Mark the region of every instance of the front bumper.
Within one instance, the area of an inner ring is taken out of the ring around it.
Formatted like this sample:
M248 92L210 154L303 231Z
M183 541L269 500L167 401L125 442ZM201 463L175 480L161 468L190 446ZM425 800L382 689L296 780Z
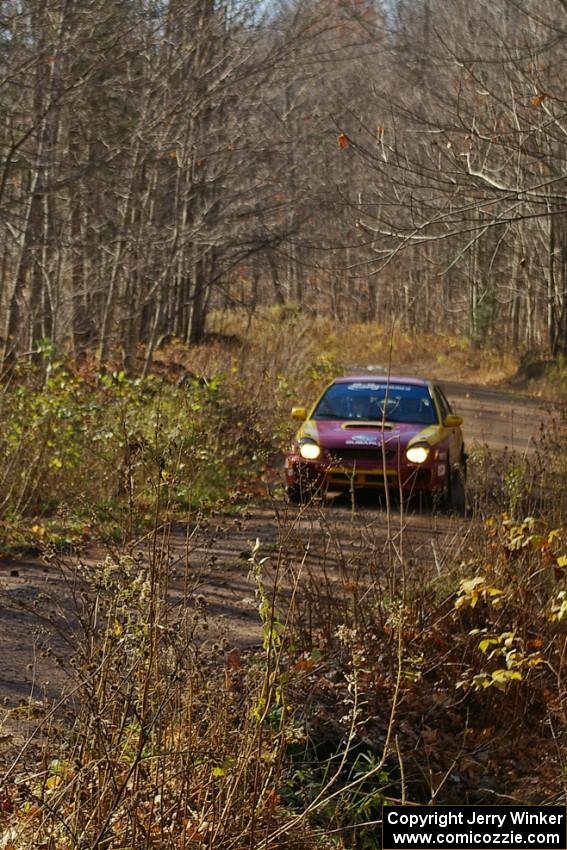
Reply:
M339 464L326 460L307 461L294 453L286 457L285 470L287 487L299 488L341 490L362 489L390 489L401 490L405 493L420 492L436 493L444 490L446 479L446 460L428 460L422 464L413 464L406 461L394 465L387 463L385 467L366 461Z

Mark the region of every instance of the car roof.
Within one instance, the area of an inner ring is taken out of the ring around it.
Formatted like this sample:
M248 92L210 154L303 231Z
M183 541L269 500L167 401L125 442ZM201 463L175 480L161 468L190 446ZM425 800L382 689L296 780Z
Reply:
M389 376L385 374L357 374L342 376L335 379L332 383L350 383L355 382L389 384L403 384L419 386L428 386L431 382L427 380L419 378L403 376Z

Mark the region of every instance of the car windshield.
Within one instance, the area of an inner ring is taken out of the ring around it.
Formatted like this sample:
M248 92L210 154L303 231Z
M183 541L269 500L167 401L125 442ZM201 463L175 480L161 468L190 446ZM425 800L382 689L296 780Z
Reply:
M319 402L313 414L314 419L329 419L352 420L401 422L428 425L437 423L437 415L429 389L424 385L369 382L355 382L349 383L335 383L327 390Z

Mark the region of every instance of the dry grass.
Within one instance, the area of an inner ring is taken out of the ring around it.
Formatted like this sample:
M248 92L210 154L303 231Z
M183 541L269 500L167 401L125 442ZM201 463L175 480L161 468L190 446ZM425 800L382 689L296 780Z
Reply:
M269 351L279 372L299 374L306 369L330 365L337 369L374 366L385 370L391 365L394 370L419 368L423 373L439 379L448 378L455 380L474 377L478 383L495 383L511 377L517 370L518 358L507 352L501 352L494 348L477 348L466 338L440 333L414 335L396 324L338 323L323 317L308 316L288 308L275 308L254 313L252 320L235 312L212 315L211 326L221 336L226 334L234 340L242 338L255 357Z

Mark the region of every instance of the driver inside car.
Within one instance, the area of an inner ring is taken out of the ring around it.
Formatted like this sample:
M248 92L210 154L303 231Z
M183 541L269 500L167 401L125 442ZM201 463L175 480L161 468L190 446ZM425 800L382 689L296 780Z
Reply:
M350 414L352 419L358 419L360 420L368 418L368 399L363 396L356 396L351 400L350 407Z

